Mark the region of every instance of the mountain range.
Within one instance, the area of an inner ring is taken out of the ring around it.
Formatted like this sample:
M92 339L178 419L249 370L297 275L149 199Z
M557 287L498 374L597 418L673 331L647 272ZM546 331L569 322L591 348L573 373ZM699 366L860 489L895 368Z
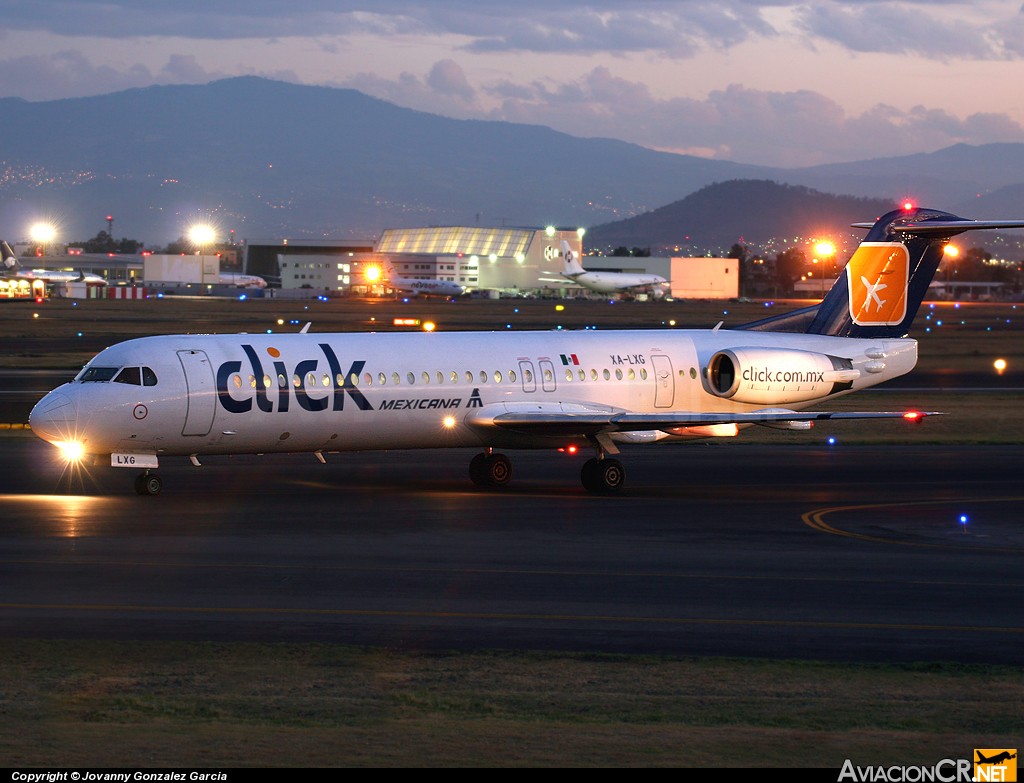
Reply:
M374 239L383 228L448 224L596 226L635 217L681 200L712 184L736 181L769 181L831 193L895 202L909 195L920 203L974 217L1014 217L1024 212L1024 144L958 145L933 153L796 169L777 169L661 152L610 139L573 137L545 127L502 122L458 120L402 108L352 90L297 85L253 77L240 77L199 85L157 86L93 97L40 102L0 98L0 235L21 240L35 220L53 220L63 241L86 239L107 228L107 215L114 216L113 234L158 245L182 236L193 221L214 221L222 238L343 238ZM753 219L761 207L748 200L734 210ZM707 235L708 248L737 234L732 230L721 236Z

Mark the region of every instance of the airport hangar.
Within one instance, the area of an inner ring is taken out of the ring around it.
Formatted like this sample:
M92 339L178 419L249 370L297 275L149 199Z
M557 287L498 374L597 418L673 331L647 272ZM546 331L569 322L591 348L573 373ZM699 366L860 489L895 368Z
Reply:
M304 290L331 295L365 295L383 292L384 285L367 281L366 271L388 260L399 277L455 282L474 290L484 290L510 296L534 294L560 296L583 294L587 290L572 285L560 275L562 241L582 257L583 230L562 228L441 226L385 229L377 243L355 240L247 240L244 272L280 283L282 292ZM671 281L671 295L678 298L735 298L739 292L739 261L729 258L612 257L585 256L582 263L588 270L649 273L660 275Z

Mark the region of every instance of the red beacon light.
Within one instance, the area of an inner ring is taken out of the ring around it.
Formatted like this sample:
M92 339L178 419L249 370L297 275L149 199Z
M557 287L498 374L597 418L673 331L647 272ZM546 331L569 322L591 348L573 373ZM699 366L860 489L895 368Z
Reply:
M920 423L926 415L920 411L914 410L909 410L911 411L906 411L903 415L904 420L914 423Z
M912 211L915 207L914 203L908 199L904 201L902 206L904 211Z

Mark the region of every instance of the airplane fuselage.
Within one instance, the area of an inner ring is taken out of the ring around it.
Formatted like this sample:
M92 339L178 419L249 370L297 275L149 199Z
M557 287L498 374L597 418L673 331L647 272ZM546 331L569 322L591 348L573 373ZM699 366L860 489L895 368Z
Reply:
M668 282L661 276L650 274L641 274L587 271L582 273L573 275L564 275L569 280L598 293L607 294L629 291L645 290L657 295L663 294Z
M825 398L867 387L909 371L916 363L916 341L909 339L862 340L815 335L698 330L674 331L385 334L176 335L133 339L98 353L76 380L51 392L33 409L31 427L51 443L76 439L93 455L126 454L179 455L451 447L543 448L564 445L573 433L523 431L491 427L495 417L508 411L627 412L799 410ZM697 426L664 431L614 433L619 443L736 433L735 424L724 430ZM114 380L124 368L144 368L127 379Z

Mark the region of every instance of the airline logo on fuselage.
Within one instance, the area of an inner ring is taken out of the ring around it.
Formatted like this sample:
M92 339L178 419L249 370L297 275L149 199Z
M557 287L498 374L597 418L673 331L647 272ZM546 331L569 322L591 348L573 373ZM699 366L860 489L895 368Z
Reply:
M255 404L258 410L268 413L276 411L288 412L292 393L299 407L309 411L343 410L347 396L361 410L373 410L373 406L352 382L353 377L358 377L366 363L362 360L353 361L343 375L341 365L331 346L322 342L319 346L324 355L323 359L330 369L331 378L335 379L330 388L316 390L326 392L326 396L314 396L312 388L307 388L305 378L308 373L315 373L321 360L313 359L299 361L291 373L280 358L280 352L273 348L266 349L271 358L272 373L265 369L255 349L247 344L240 346L247 357L255 383ZM218 368L216 375L217 395L222 407L231 413L244 413L252 410L254 403L252 395L240 400L233 396L229 384L231 377L241 372L242 362L237 360L223 362ZM278 380L275 399L271 399L269 379L276 376ZM293 376L299 380L292 389L287 380Z
M329 344L321 343L319 347L324 357L299 361L290 372L277 349L272 347L266 348L268 368L252 344L240 345L251 372L250 384L246 386L241 380L243 360L224 361L216 370L217 397L222 408L231 413L246 413L256 409L265 413L288 412L293 401L302 409L313 412L329 410L343 411L347 399L361 411L375 410L373 405L356 385L366 363L365 359L352 361L346 372L342 373L341 363ZM377 410L400 411L451 409L461 408L464 402L468 408L484 407L479 389L474 388L468 399L456 396L448 397L436 396L379 400ZM320 370L321 384L314 383L322 360L331 372ZM314 380L307 382L307 378L312 375Z
M909 280L909 253L902 243L864 243L860 245L847 265L847 273L849 288L849 306L851 317L854 323L861 326L892 326L901 324L907 315L907 288Z

